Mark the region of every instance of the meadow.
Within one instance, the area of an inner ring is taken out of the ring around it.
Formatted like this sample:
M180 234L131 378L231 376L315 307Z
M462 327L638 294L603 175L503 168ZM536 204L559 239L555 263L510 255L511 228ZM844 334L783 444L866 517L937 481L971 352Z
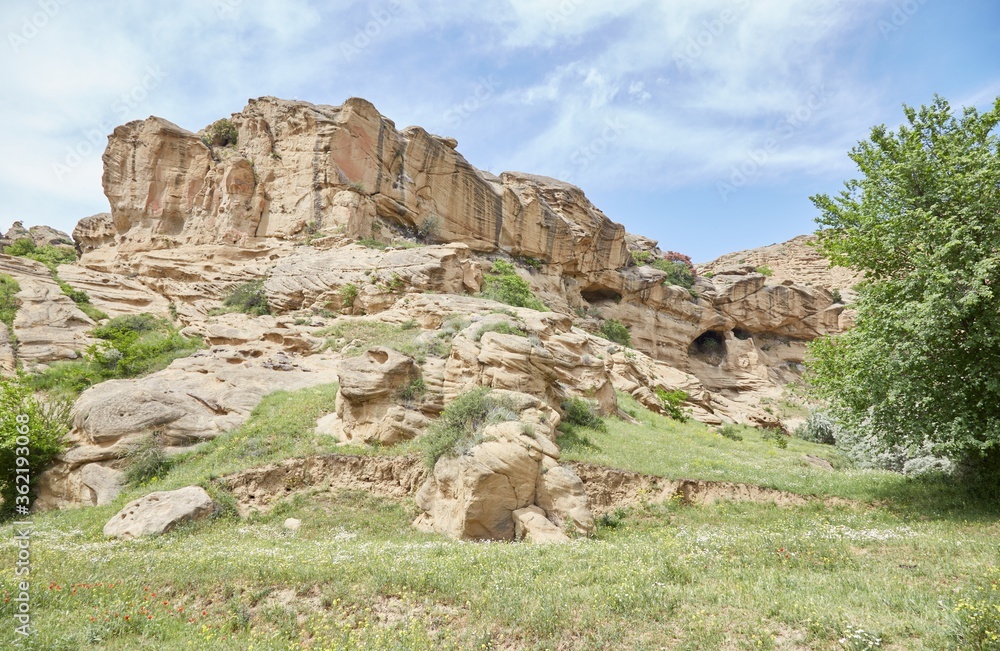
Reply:
M316 489L296 495L269 512L241 519L229 508L211 520L185 525L163 536L131 541L105 540L100 529L126 501L148 492L195 483L211 486L222 500L215 477L285 457L330 452L332 443L310 433L317 414L330 407L334 386L268 395L247 424L170 463L107 506L35 514L31 548L31 609L36 632L25 645L14 632L14 526L0 526L1 648L130 650L139 648L236 650L351 649L850 649L1000 649L1000 586L996 504L952 483L849 468L833 448L790 438L784 448L756 430L744 428L741 440L728 439L697 423L681 423L649 412L622 396L622 404L639 424L607 418L605 431L578 427L562 437L565 457L663 476L756 483L800 494L846 498L843 506L827 507L820 500L797 508L745 502L701 506L647 503L600 516L596 536L557 546L458 542L416 531L409 525L418 512L412 500L390 501L359 493ZM837 470L823 470L803 462L804 453L828 458ZM302 519L302 528L291 532L281 525L288 516ZM413 445L389 453L415 453Z

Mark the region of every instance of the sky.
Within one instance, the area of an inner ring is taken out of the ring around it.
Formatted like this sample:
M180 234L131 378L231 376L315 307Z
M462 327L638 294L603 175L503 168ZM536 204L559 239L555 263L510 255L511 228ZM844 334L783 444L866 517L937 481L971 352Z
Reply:
M878 124L897 125L903 120L902 105L921 106L940 94L954 105L988 109L1000 92L1000 3L990 0L497 0L476 3L451 0L391 0L328 2L309 0L173 0L169 3L116 0L4 0L0 20L0 121L5 125L0 163L0 230L17 220L71 231L80 218L109 209L101 185L101 155L114 126L155 114L193 131L243 109L249 99L268 95L336 106L351 96L367 98L400 128L413 124L458 140L460 152L475 166L496 173L513 170L556 177L579 185L595 205L630 232L659 240L660 246L705 261L731 251L767 245L816 230L811 194L838 192L845 180L859 176L847 153Z

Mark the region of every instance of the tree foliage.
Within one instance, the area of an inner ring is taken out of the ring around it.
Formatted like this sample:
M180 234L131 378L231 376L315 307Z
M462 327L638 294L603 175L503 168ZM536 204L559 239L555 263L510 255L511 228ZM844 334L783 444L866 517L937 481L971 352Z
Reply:
M935 457L996 468L1000 450L1000 283L1000 140L995 130L1000 117L1000 97L987 113L968 108L957 116L945 100L936 96L934 102L917 110L905 106L906 123L894 132L883 126L873 128L869 139L858 144L850 154L863 176L849 182L838 196L817 195L811 199L820 210L819 248L835 263L864 272L854 329L811 345L810 368L813 386L831 403L833 412L865 454L882 458L882 464L901 468L908 459Z

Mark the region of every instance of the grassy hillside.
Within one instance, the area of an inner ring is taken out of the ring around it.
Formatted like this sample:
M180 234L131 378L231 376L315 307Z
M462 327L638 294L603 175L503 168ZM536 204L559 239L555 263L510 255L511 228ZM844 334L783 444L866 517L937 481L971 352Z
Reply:
M608 421L608 431L578 430L563 439L568 457L668 476L755 482L785 490L858 499L859 505L828 508L819 503L789 508L749 503L708 506L646 505L602 517L596 538L558 546L459 543L410 528L417 511L412 501L392 502L350 492L299 495L270 513L242 520L230 515L186 527L162 537L126 542L104 540L100 529L128 498L287 456L329 451L329 442L309 434L313 416L330 405L331 387L269 396L246 426L217 440L112 505L36 515L32 549L32 613L39 632L29 648L58 649L440 649L998 649L997 524L994 509L951 488L880 473L816 470L800 461L804 452L843 462L827 447L791 441L786 449L748 430L741 441L729 440L696 424L678 424L626 403L642 425ZM14 544L4 543L0 558L0 591L9 599L14 590ZM302 529L292 534L280 525L287 516L303 519ZM12 622L13 600L0 603L2 621ZM10 624L0 630L2 648L15 640ZM3 526L0 539L13 541L14 527Z

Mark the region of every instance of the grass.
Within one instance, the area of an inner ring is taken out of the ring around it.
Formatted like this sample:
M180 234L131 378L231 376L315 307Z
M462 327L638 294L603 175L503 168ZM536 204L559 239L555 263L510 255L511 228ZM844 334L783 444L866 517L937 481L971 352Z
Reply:
M176 460L166 475L128 489L113 505L36 514L31 542L31 609L37 634L26 648L123 651L137 648L238 650L361 649L747 649L837 649L844 634L860 628L880 636L884 650L990 649L989 616L999 607L996 507L968 504L940 513L893 508L887 503L829 508L819 503L790 508L748 503L646 505L600 517L596 538L554 546L461 543L419 532L409 525L418 512L411 500L389 501L358 493L316 489L245 520L227 516L180 527L168 535L125 542L104 539L100 528L124 503L150 491L175 488L284 458L330 451L333 441L312 433L316 418L332 408L337 385L268 394L243 426ZM912 480L874 472L824 472L825 484L798 463L802 452L833 454L831 448L792 440L784 451L743 427L743 442L729 440L696 423L681 423L650 413L623 396L621 405L641 420L639 427L606 418L607 432L581 427L592 445L565 445L565 456L667 475L748 481L867 499ZM16 578L11 570L0 571L0 617L12 622ZM0 567L14 568L14 545L0 546ZM5 649L15 642L12 626L0 628L0 643ZM280 525L289 516L303 521L294 534ZM0 539L13 540L17 528L0 525ZM926 493L940 497L940 490L923 484Z
M6 274L0 274L0 322L4 323L12 334L13 323L19 304L16 294L20 291L20 286L14 278Z
M201 347L200 339L183 337L169 321L147 314L119 316L94 329L91 334L99 341L89 347L81 360L55 363L41 373L27 376L26 382L33 390L49 392L64 397L72 397L100 382L111 379L137 377L165 369L173 360L189 355Z
M260 316L270 314L270 310L262 279L239 284L230 289L223 300L222 307L212 309L208 314L217 315L229 313L242 313L254 316Z
M326 337L328 347L339 349L353 343L343 354L347 357L357 357L374 347L388 347L414 358L419 363L423 363L427 357L446 357L450 350L450 340L454 332L445 328L437 337L417 339L425 332L410 322L399 325L374 321L350 320L344 319L316 332L315 336Z

